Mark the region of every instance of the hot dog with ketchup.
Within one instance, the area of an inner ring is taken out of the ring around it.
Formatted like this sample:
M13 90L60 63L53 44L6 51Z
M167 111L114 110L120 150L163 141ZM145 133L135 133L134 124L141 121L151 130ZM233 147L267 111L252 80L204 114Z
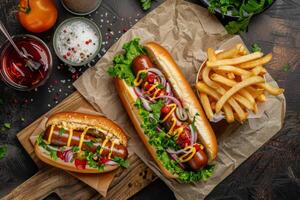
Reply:
M75 172L86 173L96 173L107 172L115 169L122 165L123 167L128 156L127 145L127 138L125 132L110 120L104 117L100 116L79 113L71 112L64 112L52 115L48 120L46 124L46 128L45 132L41 134L37 140L35 147L36 155L43 161L56 167Z
M213 168L212 163L217 154L217 143L215 135L196 97L180 69L166 49L156 43L152 42L147 43L143 46L139 45L139 39L135 39L124 45L125 54L116 56L114 60L114 66L109 69L109 74L115 77L115 82L118 93L141 139L165 176L169 178L174 178L182 182L193 182L207 179L212 173Z

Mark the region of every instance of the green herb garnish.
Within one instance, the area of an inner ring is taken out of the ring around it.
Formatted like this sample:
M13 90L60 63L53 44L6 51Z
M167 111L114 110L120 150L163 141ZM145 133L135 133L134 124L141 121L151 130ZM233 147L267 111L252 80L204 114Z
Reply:
M94 141L87 141L89 142L83 142L89 147L93 147Z
M147 72L144 72L140 73L141 80L142 79L143 79L147 77Z
M58 156L57 158L57 151L53 150L49 150L50 152L50 156L53 160L57 160Z
M254 52L261 52L262 50L260 46L256 43L255 43L251 45L251 51Z
M144 53L144 49L143 48L139 43L139 38L135 38L122 46L125 51L126 52L124 54L120 54L115 56L113 62L113 66L108 69L108 73L110 76L117 77L121 79L125 80L128 85L133 86L135 77L131 68L131 64L134 58Z
M287 64L283 66L283 70L284 72L288 72L290 70L291 66L288 64Z
M47 149L47 145L42 136L43 134L44 133L40 133L36 141L38 145L44 148L45 149Z
M118 163L121 167L128 168L129 167L129 163L128 160L124 160L123 158L118 157L114 157L112 160Z
M89 167L98 169L101 172L105 171L104 170L105 165L104 167L104 165L99 165L98 162L97 162L92 158L97 155L92 153L93 152L85 151L86 159L87 159L87 163Z
M79 152L79 150L80 150L78 146L72 146L72 149L71 150L75 153Z
M6 129L10 129L11 127L11 123L7 123L9 122L3 124L3 125Z
M147 10L150 9L152 1L153 0L140 0L141 5L143 9L143 10Z
M165 87L161 84L158 84L157 87L159 89L163 89Z
M5 145L1 145L0 148L0 159L4 158L4 157L7 153L7 146Z
M59 135L61 136L65 133L65 129L64 128L60 128L59 131Z

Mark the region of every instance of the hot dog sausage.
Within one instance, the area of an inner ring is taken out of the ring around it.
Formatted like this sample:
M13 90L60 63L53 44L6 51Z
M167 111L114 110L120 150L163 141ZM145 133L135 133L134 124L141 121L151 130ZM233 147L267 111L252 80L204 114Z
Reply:
M206 154L203 150L200 150L196 152L192 159L189 160L188 163L191 168L196 171L203 168L203 167L207 165L208 161L208 158Z
M58 127L54 127L53 133L51 139L51 143L52 145L61 146L66 146L67 144L68 139L69 135L69 131L65 130L63 134L59 134L59 129ZM95 153L99 145L102 146L102 142L96 141L96 139L93 135L86 134L84 137L84 141L82 145L82 150L87 151L89 151ZM113 147L112 151L111 158L118 157L125 159L127 158L128 154L127 147L126 149L123 145L117 144L116 143ZM82 133L82 131L73 130L73 133L71 141L70 146L77 146L79 145L80 137ZM108 156L110 152L112 143L111 141L108 141L104 146L101 156ZM43 136L44 140L48 141L50 131L50 127L48 127L45 132ZM90 141L93 141L92 145L88 143L86 143Z
M135 74L135 75L141 70L145 70L149 68L152 68L154 66L152 62L148 56L144 55L139 55L141 56L137 56L133 61L132 64L132 68Z

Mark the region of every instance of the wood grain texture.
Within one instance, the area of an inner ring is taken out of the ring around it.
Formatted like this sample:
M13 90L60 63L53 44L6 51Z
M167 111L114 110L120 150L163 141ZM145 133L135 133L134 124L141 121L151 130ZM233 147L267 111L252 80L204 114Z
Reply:
M293 199L299 199L300 193L300 126L300 43L300 0L276 0L273 6L265 12L252 19L248 32L241 35L249 49L253 43L258 43L262 48L264 52L273 52L274 58L271 64L266 66L271 75L277 80L280 86L285 88L285 95L287 99L287 113L284 126L282 130L254 154L232 174L214 189L206 199L268 199L272 200ZM48 93L48 88L57 90L61 87L63 96L58 97L60 102L68 94L73 93L73 89L67 87L72 83L54 85L52 81L63 79L71 79L72 74L65 68L61 70L55 67L53 73L47 84L38 90L27 93L21 93L11 89L1 82L0 86L0 97L4 97L4 106L0 107L0 122L9 121L14 126L4 134L0 134L0 144L8 144L8 155L0 161L0 198L18 185L31 176L37 171L34 163L23 149L16 138L16 133L28 125L53 106L54 92ZM134 18L140 18L146 14L140 10L139 5L132 0L104 0L97 14L95 13L88 17L95 19L96 24L100 22L100 15L106 12L110 15L109 20L112 20L113 15L118 16L112 27L107 24L103 24L102 33L104 35L112 30L116 33L119 28L129 28L134 22ZM0 0L1 20L7 25L10 32L14 34L27 33L19 24L14 16L18 0ZM99 197L84 184L68 175L71 184L66 187L59 187L53 190L63 199L75 197L82 194L89 199L99 199ZM133 196L132 199L150 200L155 199L175 199L171 191L160 181L156 181L151 187ZM39 35L51 48L53 30ZM61 14L58 23L72 15L64 11L58 0L56 0ZM108 44L104 46L107 50L120 35L115 34L111 39L104 38ZM283 69L284 64L289 64L290 68L286 73ZM59 62L57 58L54 58L54 67L58 66ZM163 0L155 1L154 7L160 4ZM26 104L22 103L32 98L33 102ZM31 184L38 186L40 178ZM0 36L0 42L4 42L4 37ZM21 121L19 117L25 117L25 122ZM192 0L195 4L199 0ZM72 191L75 195L71 194L67 191ZM50 199L58 199L54 196ZM88 68L84 67L81 72ZM38 172L35 176L40 177ZM80 193L75 193L77 189ZM10 196L12 200L14 196Z
M101 197L96 191L72 176L62 170L47 166L42 168L32 177L19 186L1 200L37 200L45 197L52 193L56 193L61 198L65 200L95 199L103 199L124 200L129 198L156 179L155 175L136 155L132 155L129 159L130 166L127 170L119 169L117 174L110 186L107 197Z
M62 170L52 168L47 166L36 157L33 147L29 140L29 138L35 128L45 116L48 116L54 113L65 111L72 111L81 108L93 109L91 105L76 91L55 107L40 117L27 127L17 134L18 139L28 153L39 167L40 171L21 185L19 186L3 199L40 199L54 192L63 199L88 199L94 197L100 198L99 194L94 190L74 178ZM153 181L156 177L152 171L134 154L129 158L130 166L128 169L122 170L118 170L120 171L113 181L111 185L106 199L116 199L120 200L127 199L139 191ZM37 181L39 182L38 187L32 187Z

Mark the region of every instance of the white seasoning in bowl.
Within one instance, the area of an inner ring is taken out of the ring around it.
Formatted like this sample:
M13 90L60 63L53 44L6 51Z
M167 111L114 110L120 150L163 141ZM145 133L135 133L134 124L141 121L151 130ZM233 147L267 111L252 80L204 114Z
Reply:
M65 24L61 27L57 34L56 41L56 46L59 54L66 60L72 63L79 64L84 62L94 56L97 51L99 47L99 37L96 31L87 23L83 21L73 21Z

